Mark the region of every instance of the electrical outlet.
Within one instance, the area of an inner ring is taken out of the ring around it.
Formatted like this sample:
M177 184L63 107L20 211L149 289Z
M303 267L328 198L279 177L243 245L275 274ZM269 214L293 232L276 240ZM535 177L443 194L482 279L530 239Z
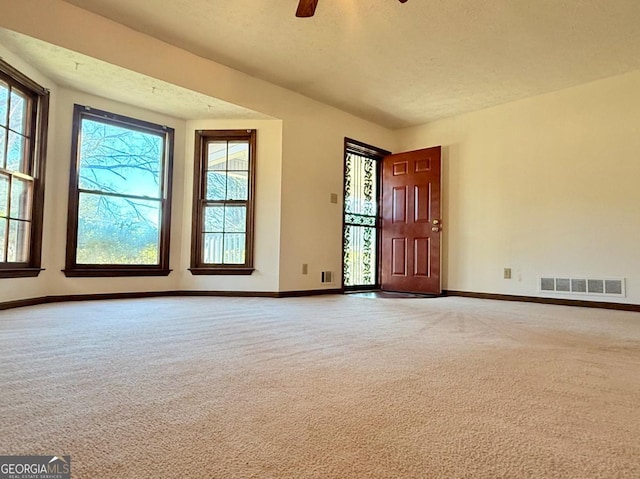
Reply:
M331 193L330 196L330 202L334 204L337 204L338 202L338 195L335 193Z
M504 279L511 279L512 277L512 272L511 268L504 268Z
M307 275L308 273L308 264L302 264L302 273L303 275Z

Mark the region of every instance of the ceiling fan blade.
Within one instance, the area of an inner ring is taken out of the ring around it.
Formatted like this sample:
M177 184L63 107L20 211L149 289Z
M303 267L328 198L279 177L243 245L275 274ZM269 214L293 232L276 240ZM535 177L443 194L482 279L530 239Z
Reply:
M318 1L319 0L300 0L296 13L296 17L310 17L314 15Z

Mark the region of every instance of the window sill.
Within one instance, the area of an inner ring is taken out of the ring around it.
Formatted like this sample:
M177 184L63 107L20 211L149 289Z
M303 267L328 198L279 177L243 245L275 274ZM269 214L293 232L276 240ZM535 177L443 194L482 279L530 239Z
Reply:
M17 268L0 268L0 278L16 278L33 277L37 277L44 268Z
M66 269L62 270L66 277L124 277L147 276L167 276L171 273L172 269L159 269L135 268L117 268L105 267L103 268L84 268Z
M255 271L254 268L240 267L242 268L216 267L200 267L198 268L188 268L192 275L251 275Z

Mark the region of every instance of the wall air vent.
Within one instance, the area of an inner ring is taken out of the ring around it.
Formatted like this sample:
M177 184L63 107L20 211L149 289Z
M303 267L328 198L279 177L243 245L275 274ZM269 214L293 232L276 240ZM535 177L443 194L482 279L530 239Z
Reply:
M575 294L599 296L611 296L626 297L625 278L614 278L596 279L588 277L584 278L544 276L538 279L539 292L550 293L571 294Z
M331 271L323 271L321 274L321 282L324 283L333 283L333 272Z

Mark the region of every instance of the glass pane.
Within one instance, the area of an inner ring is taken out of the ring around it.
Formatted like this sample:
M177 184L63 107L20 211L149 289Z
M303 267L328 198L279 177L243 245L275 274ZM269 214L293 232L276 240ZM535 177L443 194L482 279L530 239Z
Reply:
M203 262L209 264L221 264L223 256L223 233L205 233L203 236Z
M224 264L245 264L245 234L233 233L235 234L224 234Z
M362 156L350 153L347 153L346 160L345 189L345 212L350 213L377 216L377 197L376 164L375 160Z
M224 206L211 206L209 207L205 207L204 220L204 232L224 232Z
M227 233L234 233L239 232L244 233L246 230L246 206L225 206L225 212L224 231Z
M9 220L8 248L7 255L7 262L27 262L29 255L29 242L30 222Z
M161 219L161 201L117 198L97 194L81 193L79 198L78 225L77 264L134 265L153 265L159 263L159 234Z
M227 161L227 144L226 140L221 142L209 142L207 145L208 150L207 151L207 170L226 170Z
M249 146L248 142L245 141L241 142L229 142L228 170L241 170L248 171L249 161Z
M164 140L162 136L133 130L83 118L81 135L79 182L80 188L104 192L161 198Z
M229 200L248 200L248 172L228 172L228 179L226 199Z
M0 80L0 126L5 126L6 128L7 122L7 113L9 93L8 85Z
M227 174L223 172L211 171L207 173L206 196L204 197L208 200L222 200L226 199L226 190Z
M16 219L22 219L27 220L31 219L31 195L32 185L31 181L25 180L15 177L12 180L10 217Z
M371 227L351 226L345 227L344 248L344 276L345 286L357 286L374 285L376 281L375 275L377 258L376 255L376 229Z
M6 228L7 226L7 220L3 218L0 218L0 262L4 262L6 260L5 253L6 236L7 232Z
M7 160L6 169L13 171L27 173L26 168L26 162L24 161L25 149L25 138L19 134L9 131L8 137Z
M8 216L8 206L9 184L9 176L0 174L0 216ZM0 236L2 233L0 230Z
M28 102L26 97L15 89L11 89L10 111L9 126L10 129L25 135L27 134L26 128L27 108Z
M377 225L376 224L377 220L375 216L371 216L357 215L347 213L345 216L345 223L348 224L360 226L369 226L373 227Z
M7 131L4 127L0 126L0 168L5 168L5 155L6 135Z

